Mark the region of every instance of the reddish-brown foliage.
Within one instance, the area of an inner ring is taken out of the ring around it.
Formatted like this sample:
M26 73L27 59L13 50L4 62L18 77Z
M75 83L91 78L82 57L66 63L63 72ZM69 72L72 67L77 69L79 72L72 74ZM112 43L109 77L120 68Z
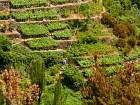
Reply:
M2 92L4 97L5 97L6 101L7 104L8 102L8 105L31 105L35 102L34 101L38 99L39 92L39 88L38 85L32 85L31 82L28 83L25 89L21 89L20 86L20 81L21 79L17 72L14 70L6 70L1 73L3 74L0 74L0 87L2 88L0 88Z
M126 38L128 36L133 35L133 30L131 26L129 25L131 24L119 23L115 25L114 24L113 30L113 34L120 38Z
M126 22L122 22L118 21L115 17L113 17L108 13L104 13L102 16L101 23L107 25L112 28L113 28L113 34L120 38L126 38L126 37L134 34L134 29L131 24Z
M116 74L111 77L106 77L99 68L100 67L94 67L93 70L94 76L88 79L88 82L86 86L82 88L81 89L81 94L82 92L84 102L89 105L89 104L93 105L140 105L140 73L136 72L134 68L134 64L132 63L127 63L125 64L125 68L123 71L116 67ZM92 100L92 104L90 101L87 100ZM91 103L88 103L89 102Z

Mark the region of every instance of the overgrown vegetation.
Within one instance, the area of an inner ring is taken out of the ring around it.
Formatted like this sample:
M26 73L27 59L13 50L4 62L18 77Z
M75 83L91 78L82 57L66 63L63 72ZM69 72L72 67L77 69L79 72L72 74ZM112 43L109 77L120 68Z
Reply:
M140 62L140 20L140 7L139 0L93 0L89 1L85 0L10 0L10 5L4 4L0 8L3 11L0 11L0 34L5 34L0 36L0 105L119 105L139 105L140 99L139 94L140 96ZM11 12L7 11L10 9Z

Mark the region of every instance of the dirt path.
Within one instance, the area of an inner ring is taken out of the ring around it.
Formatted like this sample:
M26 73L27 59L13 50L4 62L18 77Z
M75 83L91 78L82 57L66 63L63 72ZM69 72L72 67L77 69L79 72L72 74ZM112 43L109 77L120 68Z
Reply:
M96 15L89 18L88 18L81 16L80 17L77 13L77 17L61 18L54 20L45 20L45 19L41 21L28 21L22 22L18 22L13 19L4 20L0 20L0 22L16 22L17 24L28 23L43 23L56 22L66 21L73 20L80 20L91 19L96 21L101 19L102 18L102 14L106 12L101 12L101 13ZM76 15L76 14L75 13L75 15Z
M66 21L73 20L80 20L91 19L96 21L101 19L102 18L102 14L105 12L101 12L101 13L89 18L85 17L82 17L78 16L80 17L68 18L60 18L56 20L50 20L36 21L30 21L20 22L16 22L20 24L25 23L43 23L56 22Z
M0 35L11 36L18 35L22 35L17 31L12 31L14 32L9 32L1 33L0 31Z
M54 50L32 50L32 52L66 52L66 50L62 49L58 49Z
M9 2L9 0L0 0L0 2Z

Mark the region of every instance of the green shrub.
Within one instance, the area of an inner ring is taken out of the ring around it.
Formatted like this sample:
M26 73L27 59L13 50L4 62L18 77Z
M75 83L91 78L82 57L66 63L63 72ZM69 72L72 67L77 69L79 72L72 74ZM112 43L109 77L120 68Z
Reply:
M19 30L23 35L23 37L32 37L40 35L43 35L47 36L48 32L49 32L47 27L45 25L35 24L21 24L20 23Z
M63 52L45 52L41 53L37 53L44 59L46 67L50 67L57 64L62 64L64 57L65 53Z
M32 79L33 84L36 84L40 86L38 87L42 90L39 91L43 91L45 84L44 85L45 79L45 71L44 62L38 59L36 60L32 60L32 61L29 66L28 71L28 72L30 76L31 81Z
M12 46L12 45L10 41L6 36L0 35L0 50L6 51L10 51L10 50Z
M75 44L69 49L69 53L70 53L74 56L80 56L87 55L102 54L106 54L114 52L115 49L110 45L108 45L103 43L97 42L99 43L91 44Z
M0 52L0 68L3 68L11 64L11 58L9 54L9 52L3 52L1 49Z
M124 60L122 56L117 55L111 56L113 55L109 56L111 55L105 55L107 56L103 56L103 57L99 59L99 61L101 64L102 65L110 65L122 63L124 62Z
M50 32L60 30L67 28L68 24L59 22L55 22L47 24L48 29Z
M58 73L62 70L62 66L63 65L58 64L54 65L48 68L47 71L49 72L51 76L56 76L54 75Z
M82 74L80 72L78 68L73 65L67 65L64 69L64 80L65 84L67 84L69 86L74 87L78 87L84 84L84 78Z
M32 60L37 59L41 60L40 61L44 59L40 58L42 57L32 52L29 48L18 45L14 46L12 46L10 53L9 51L10 60L12 64L14 67L18 67L23 66L25 69L25 71L27 67L28 67Z
M78 63L80 66L81 67L89 67L93 65L95 63L90 60L86 59L84 60L79 60Z
M84 75L85 77L89 77L93 76L93 73L91 68L85 68L84 71Z
M33 49L37 49L35 50L40 49L55 49L58 45L58 44L54 39L44 38L40 38L38 39L34 39L27 41L26 40L26 44L30 47L29 48Z
M11 63L11 59L9 53L10 49L11 51L12 45L10 41L7 37L0 35L0 67L4 68L2 67L9 65Z
M95 38L94 34L95 33L91 34L87 32L83 33L85 34L80 34L80 37L79 42L85 44L93 44L97 43L97 38Z
M109 66L111 67L106 67L105 69L105 73L107 76L111 76L111 75L115 74L116 68L115 66Z
M71 10L68 8L64 8L60 10L60 14L63 14L61 15L63 18L67 18L71 13Z
M52 33L54 35L54 39L62 40L65 39L69 39L72 34L70 30L68 29L64 29L66 30L56 31Z

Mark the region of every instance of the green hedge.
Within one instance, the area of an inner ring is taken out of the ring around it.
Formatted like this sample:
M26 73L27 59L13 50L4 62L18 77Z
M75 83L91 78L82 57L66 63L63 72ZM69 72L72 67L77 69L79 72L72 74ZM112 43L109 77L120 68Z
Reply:
M22 24L19 26L19 30L23 36L27 37L31 37L39 35L47 35L49 31L48 32L48 28L44 25L34 24Z
M67 29L60 31L56 31L52 33L54 37L54 39L69 39L72 34L70 30L68 29Z
M67 65L66 67L65 65L64 72L64 80L67 85L71 85L73 87L78 87L84 84L84 77L83 76L80 72L78 68L73 65Z
M39 49L55 49L58 45L58 44L54 39L44 38L41 38L37 39L33 39L25 42L29 47L29 48L38 50Z
M11 13L12 17L18 21L27 21L28 19L33 20L43 20L44 18L49 19L57 19L59 16L58 11L55 9L52 9L48 10L42 10L28 11L24 11L20 12L22 11L14 12Z
M122 63L124 62L124 58L121 56L117 55L111 56L113 55L105 55L107 56L102 56L104 57L99 59L99 63L102 65L112 65Z
M73 56L77 57L78 56L89 55L94 54L92 55L97 54L106 54L114 52L116 50L110 45L109 45L102 43L97 43L93 44L74 44L69 50L69 54L70 52Z
M64 29L68 27L68 24L64 23L56 22L52 22L54 23L50 23L47 25L48 29L50 32Z

